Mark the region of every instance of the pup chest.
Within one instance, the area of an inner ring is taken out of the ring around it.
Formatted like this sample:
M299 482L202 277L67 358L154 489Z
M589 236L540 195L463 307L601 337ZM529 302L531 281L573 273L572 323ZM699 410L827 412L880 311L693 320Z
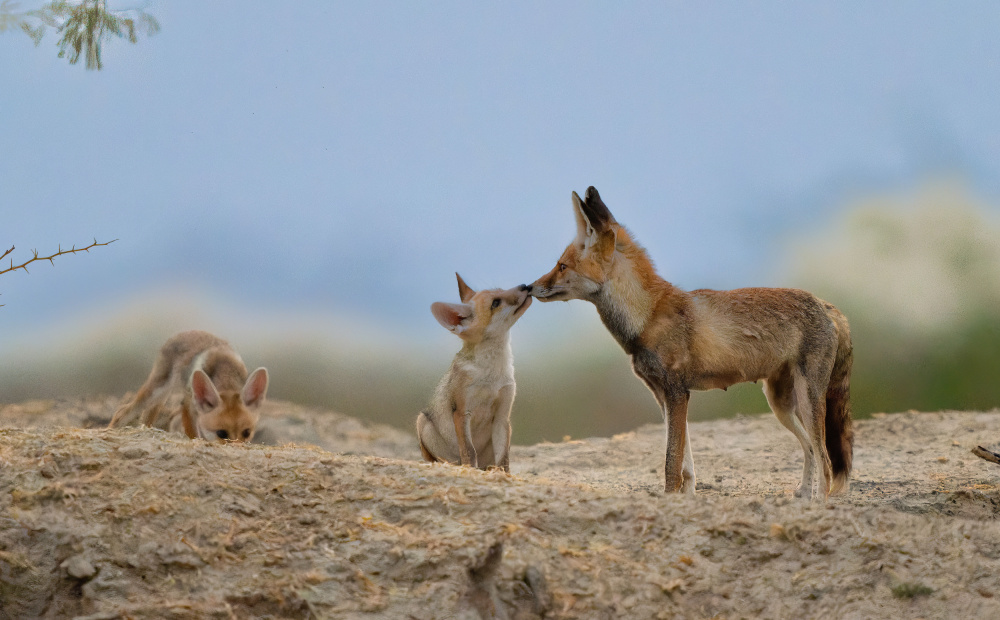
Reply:
M501 358L499 359L489 359L481 361L466 361L460 365L459 369L467 389L472 390L483 390L487 391L498 390L503 386L514 382L514 372L512 360Z

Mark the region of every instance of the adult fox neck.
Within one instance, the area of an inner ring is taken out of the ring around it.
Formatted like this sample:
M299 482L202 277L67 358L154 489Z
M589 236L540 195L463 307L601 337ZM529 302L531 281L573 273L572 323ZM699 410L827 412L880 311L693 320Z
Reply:
M625 253L616 253L614 261L608 277L592 300L596 307L603 323L609 331L626 350L630 352L652 316L658 300L664 290L674 288L657 275L646 253L636 247L636 251Z

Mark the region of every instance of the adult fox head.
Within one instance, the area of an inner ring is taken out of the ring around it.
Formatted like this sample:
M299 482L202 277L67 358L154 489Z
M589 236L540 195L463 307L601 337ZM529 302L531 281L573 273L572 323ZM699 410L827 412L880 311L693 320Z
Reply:
M559 300L582 299L592 301L611 276L619 236L627 237L627 233L618 224L600 197L596 189L592 186L587 189L585 200L581 200L576 191L572 193L573 208L577 225L577 236L567 247L552 270L534 282L530 288L532 296L544 302Z
M248 442L252 440L259 417L259 407L264 401L268 384L268 374L266 368L259 368L249 375L241 390L219 390L208 375L203 370L197 369L191 374L190 388L193 398L191 415L194 428L194 436L210 441L233 441Z
M435 302L431 307L432 313L441 325L467 342L474 344L490 338L504 335L523 314L531 304L531 297L526 286L522 285L508 290L495 289L476 292L464 282L460 275L456 273L461 303L457 304L441 302Z

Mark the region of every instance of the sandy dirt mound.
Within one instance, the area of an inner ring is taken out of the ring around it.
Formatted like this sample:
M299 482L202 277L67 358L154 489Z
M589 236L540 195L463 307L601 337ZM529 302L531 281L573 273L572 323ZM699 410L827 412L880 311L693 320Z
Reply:
M797 618L1000 617L1000 468L968 453L976 443L996 447L1000 416L995 413L896 414L858 423L854 481L850 493L827 502L807 502L790 497L800 477L801 452L795 439L770 416L691 424L700 492L695 498L662 495L663 428L652 426L612 438L517 447L512 454L513 475L418 463L412 435L278 402L267 424L278 443L295 431L325 447L286 445L216 446L147 429L81 430L58 426L110 414L118 399L88 401L29 403L0 410L0 468L0 617L179 618L539 618ZM363 454L398 449L395 460Z
M265 446L291 443L315 445L329 451L347 454L359 454L406 459L419 459L420 455L415 435L386 425L369 423L339 413L268 399L261 408L261 418L254 441ZM38 400L0 406L0 427L33 428L106 428L119 404L132 395L127 393L124 397L93 397L78 399L58 399Z

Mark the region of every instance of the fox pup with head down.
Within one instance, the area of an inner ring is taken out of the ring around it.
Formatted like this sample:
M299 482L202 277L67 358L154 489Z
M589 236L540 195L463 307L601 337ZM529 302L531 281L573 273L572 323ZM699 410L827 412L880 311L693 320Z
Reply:
M515 393L513 361L508 332L532 302L525 286L504 290L473 291L456 273L461 303L457 304L438 302L431 306L432 313L441 325L462 339L464 344L437 388L431 405L417 416L416 428L422 454L427 461L449 462L483 469L496 465L509 473L510 415Z
M134 396L122 405L113 416L109 428L126 426L137 422L211 441L231 441L249 442L253 438L259 418L259 407L264 401L268 384L268 374L266 368L259 368L249 375L243 361L227 342L205 331L189 331L175 335L164 344L149 376Z

